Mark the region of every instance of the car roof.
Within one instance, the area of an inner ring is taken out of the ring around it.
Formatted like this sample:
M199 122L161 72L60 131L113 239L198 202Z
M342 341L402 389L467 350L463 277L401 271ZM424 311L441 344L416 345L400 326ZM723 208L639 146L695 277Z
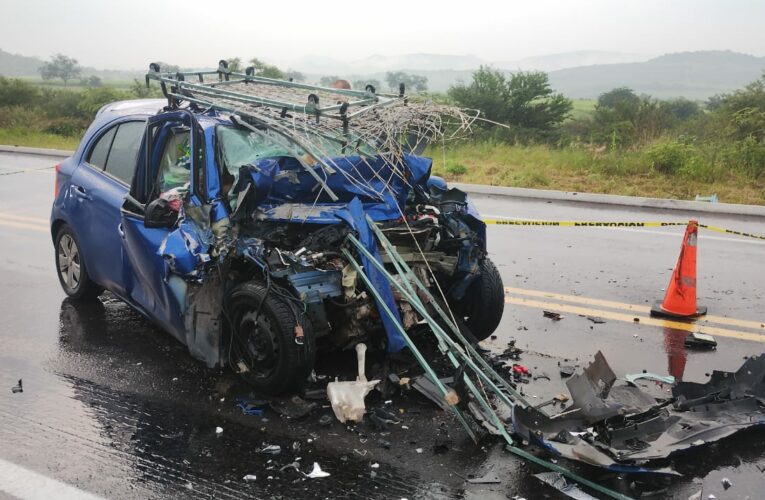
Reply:
M97 114L97 120L109 121L115 118L132 115L153 115L160 111L168 102L163 99L136 99L134 100L129 100L113 102L102 107Z

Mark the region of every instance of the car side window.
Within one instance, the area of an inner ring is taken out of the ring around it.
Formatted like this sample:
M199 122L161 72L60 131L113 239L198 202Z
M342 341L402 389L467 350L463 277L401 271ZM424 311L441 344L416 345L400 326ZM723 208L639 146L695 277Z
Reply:
M116 131L106 162L105 170L107 173L129 185L132 181L133 175L137 165L137 158L143 135L145 128L145 122L127 122L119 125Z
M165 192L174 188L183 187L189 183L191 174L190 169L191 165L190 144L190 133L188 129L185 130L181 129L173 132L166 140L160 162L160 192Z
M117 127L112 127L99 139L91 150L87 160L88 163L101 169L105 167L108 155Z

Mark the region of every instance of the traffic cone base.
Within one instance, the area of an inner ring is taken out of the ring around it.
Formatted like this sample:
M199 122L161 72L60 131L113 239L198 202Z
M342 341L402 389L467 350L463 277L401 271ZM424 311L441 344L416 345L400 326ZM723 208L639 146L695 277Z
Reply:
M696 318L707 314L707 306L697 306L697 311L693 314L680 314L664 309L662 301L656 301L652 307L650 312L651 316L667 318L679 319L686 318Z

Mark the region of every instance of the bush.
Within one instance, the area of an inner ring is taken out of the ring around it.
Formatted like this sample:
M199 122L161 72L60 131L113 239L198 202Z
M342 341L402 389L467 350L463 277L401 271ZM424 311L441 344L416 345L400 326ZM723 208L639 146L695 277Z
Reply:
M20 79L8 79L0 76L0 106L7 106L28 105L39 99L39 92L38 88Z
M684 170L687 171L693 167L693 163L696 159L694 152L694 148L690 145L678 140L668 140L654 144L645 150L645 155L654 170L666 174L674 174L679 173Z
M765 144L751 136L740 141L721 147L720 156L725 165L730 169L739 171L753 178L758 179L765 177Z

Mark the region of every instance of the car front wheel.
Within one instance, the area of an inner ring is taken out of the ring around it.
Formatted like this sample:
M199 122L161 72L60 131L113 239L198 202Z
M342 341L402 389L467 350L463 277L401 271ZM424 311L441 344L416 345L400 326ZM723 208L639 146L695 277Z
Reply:
M468 299L467 306L463 309L468 327L477 340L483 340L489 337L499 325L504 311L505 297L503 282L499 271L490 259L486 257L481 264L481 274L470 287L467 294Z
M75 235L69 226L64 225L59 230L55 239L55 263L58 277L61 285L66 294L73 299L93 299L102 293L103 289L95 283L90 278Z
M259 282L248 282L239 285L233 289L226 302L226 309L232 335L229 360L233 370L258 391L266 394L277 395L296 391L300 389L313 369L315 356L315 342L310 321L285 290L275 285L268 286Z

